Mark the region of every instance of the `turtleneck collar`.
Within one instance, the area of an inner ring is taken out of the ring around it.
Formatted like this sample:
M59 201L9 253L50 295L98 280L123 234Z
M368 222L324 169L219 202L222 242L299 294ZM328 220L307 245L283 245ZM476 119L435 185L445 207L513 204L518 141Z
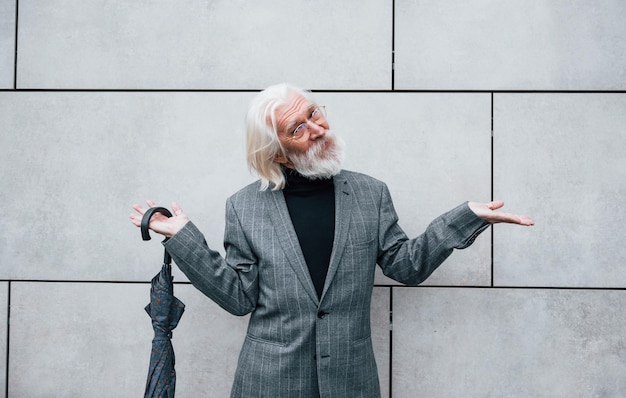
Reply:
M289 193L293 193L302 192L300 193L312 192L326 189L333 186L333 177L322 179L310 179L302 175L295 170L281 166L283 173L286 178L286 184L284 191Z

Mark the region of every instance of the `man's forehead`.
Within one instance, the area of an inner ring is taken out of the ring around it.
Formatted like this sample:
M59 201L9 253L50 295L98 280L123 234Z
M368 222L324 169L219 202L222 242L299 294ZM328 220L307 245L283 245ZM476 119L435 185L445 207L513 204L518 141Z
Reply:
M315 106L310 100L299 94L295 93L290 95L286 103L278 107L276 111L276 116L277 124L282 125L290 124L298 121L302 113Z
M285 113L296 112L302 109L307 109L312 105L311 101L302 95L297 93L292 93L288 98L286 102L277 109Z

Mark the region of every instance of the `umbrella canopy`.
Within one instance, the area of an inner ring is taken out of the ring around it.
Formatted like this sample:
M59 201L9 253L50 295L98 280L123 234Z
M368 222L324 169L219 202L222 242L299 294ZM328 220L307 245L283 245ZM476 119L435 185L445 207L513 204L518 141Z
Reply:
M150 303L144 308L152 320L152 324L155 334L153 339L148 376L144 397L174 398L176 380L174 351L171 341L172 331L177 325L184 311L185 305L173 295L173 278L171 274L171 258L166 250L163 265L160 272L152 279L150 295ZM148 224L151 216L156 212L163 213L170 218L171 214L166 208L150 208L143 216L141 229L144 240L149 240Z
M153 339L148 378L144 397L174 398L176 379L175 366L175 357L171 341L172 331L177 325L183 313L185 305L173 295L173 279L171 275L171 268L170 264L164 264L160 273L153 278L150 295L150 303L144 308L152 320L152 324L155 334Z

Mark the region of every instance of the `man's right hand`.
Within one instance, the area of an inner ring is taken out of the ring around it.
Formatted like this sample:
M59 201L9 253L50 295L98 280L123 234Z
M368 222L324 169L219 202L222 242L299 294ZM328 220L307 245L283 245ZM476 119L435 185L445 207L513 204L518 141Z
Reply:
M173 216L169 217L157 212L151 218L149 225L149 229L166 237L169 238L176 234L179 231L189 222L189 218L185 215L183 211L176 203L172 203ZM137 204L132 207L137 212L131 214L130 217L133 224L138 227L141 227L141 223L143 216L147 210L140 205ZM148 199L147 203L149 208L157 206L154 202Z

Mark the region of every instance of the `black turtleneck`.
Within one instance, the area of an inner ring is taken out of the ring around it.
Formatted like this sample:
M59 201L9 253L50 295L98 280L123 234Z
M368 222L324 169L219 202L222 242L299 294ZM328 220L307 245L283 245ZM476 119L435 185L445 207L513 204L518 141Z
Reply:
M334 239L335 206L333 178L325 179L310 180L291 169L283 169L286 177L287 183L283 191L287 206L309 271L319 299L322 293L329 265Z

